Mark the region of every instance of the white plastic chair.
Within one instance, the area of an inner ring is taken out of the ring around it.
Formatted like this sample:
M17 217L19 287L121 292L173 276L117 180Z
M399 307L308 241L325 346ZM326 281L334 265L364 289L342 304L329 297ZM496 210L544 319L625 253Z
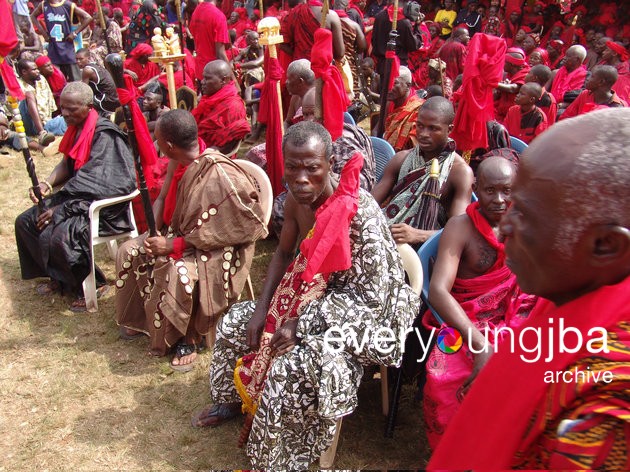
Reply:
M273 197L272 187L269 178L264 170L257 165L247 160L241 159L234 159L233 162L240 166L244 170L245 170L254 181L255 185L260 196L260 201L264 214L265 224L268 224L272 213ZM247 275L247 285L250 296L252 300L255 300L253 288L250 275Z
M423 285L423 270L421 261L418 255L409 244L399 244L397 247L402 260L403 267L407 275L409 285L416 294L420 296ZM331 445L320 457L320 467L326 469L330 468L333 466L341 428L342 418L338 418L336 422L336 428L334 438ZM387 416L389 412L389 396L388 375L387 366L380 365L382 405L383 416Z
M137 189L129 195L105 199L92 202L89 209L90 233L90 246L91 270L89 274L83 282L83 288L87 312L96 312L98 309L96 286L94 248L97 244L106 243L111 257L115 261L118 247L116 240L123 237L136 238L138 234L131 202L140 193ZM131 231L109 236L99 236L99 222L100 211L105 208L114 205L129 201L130 222L132 229Z

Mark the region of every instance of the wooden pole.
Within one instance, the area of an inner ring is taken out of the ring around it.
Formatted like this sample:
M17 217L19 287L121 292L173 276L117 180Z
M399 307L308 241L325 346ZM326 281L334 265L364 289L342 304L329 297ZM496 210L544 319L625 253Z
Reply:
M108 54L112 53L110 44L109 43L107 33L107 28L104 15L102 9L101 0L96 0L96 4L98 12L99 20L104 37ZM117 52L119 51L114 51Z

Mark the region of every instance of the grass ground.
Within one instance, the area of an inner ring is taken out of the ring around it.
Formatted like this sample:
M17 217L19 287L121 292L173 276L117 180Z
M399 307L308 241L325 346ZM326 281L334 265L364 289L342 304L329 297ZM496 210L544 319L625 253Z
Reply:
M38 281L21 281L13 228L15 217L30 206L27 194L29 182L21 154L0 155L0 259L0 366L0 430L5 432L0 445L0 470L162 470L237 469L250 467L247 458L236 445L240 422L236 421L214 429L200 430L190 427L190 415L209 401L207 376L211 355L208 351L201 355L192 373L175 373L168 367L168 358L158 359L147 356L147 340L121 341L114 320L114 289L99 301L99 312L94 314L75 314L68 310L70 300L62 297L39 297L34 290ZM424 467L427 453L422 429L421 406L415 399L411 385L404 388L394 439L384 439L385 418L380 414L380 387L378 379L361 385L358 411L344 419L335 467L349 469L411 469ZM275 248L275 240L258 243L252 275L255 290L259 290L269 261ZM58 160L34 153L37 174L45 178ZM111 281L114 274L113 264L102 246L97 252L97 261Z

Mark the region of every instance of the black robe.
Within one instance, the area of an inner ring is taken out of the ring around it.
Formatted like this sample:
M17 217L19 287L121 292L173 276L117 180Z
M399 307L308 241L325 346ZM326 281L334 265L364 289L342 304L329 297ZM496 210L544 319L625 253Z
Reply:
M41 233L36 229L37 207L33 207L17 217L15 224L17 244L23 280L47 276L61 283L64 290L80 295L82 282L90 272L90 241L88 211L92 201L130 194L137 186L132 154L127 146L124 134L109 120L100 117L97 121L89 160L78 171L74 171L74 159L67 159L66 163L71 176L62 189L44 200L47 208L56 207L50 224ZM131 229L127 202L101 210L99 234L102 236L125 232Z

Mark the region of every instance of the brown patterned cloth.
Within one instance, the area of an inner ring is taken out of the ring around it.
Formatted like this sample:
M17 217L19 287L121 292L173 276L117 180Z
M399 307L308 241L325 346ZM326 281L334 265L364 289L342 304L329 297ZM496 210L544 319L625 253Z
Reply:
M235 301L243 289L251 264L254 251L254 241L267 235L267 230L258 195L250 178L232 161L215 151L207 150L200 158L189 166L179 183L176 206L167 237L185 237L186 247L183 257L177 260L162 256L155 258L148 258L142 244L146 235L127 242L119 250L117 260L117 276L116 319L118 324L148 334L151 338L151 350L162 355L192 329L199 335L205 335L231 303Z

